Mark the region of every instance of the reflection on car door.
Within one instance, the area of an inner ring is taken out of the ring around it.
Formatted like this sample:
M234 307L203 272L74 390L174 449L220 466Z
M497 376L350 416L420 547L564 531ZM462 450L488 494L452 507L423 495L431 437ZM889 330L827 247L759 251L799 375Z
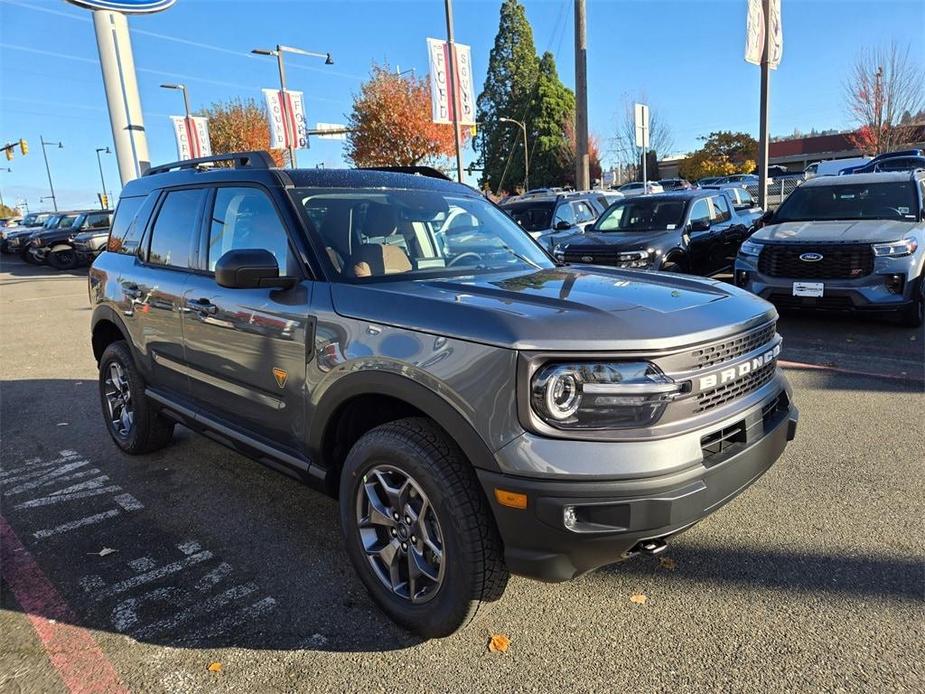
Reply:
M715 237L715 233L712 227L705 231L691 231L690 226L696 222L704 222L711 223L711 208L706 198L699 198L692 203L688 214L687 227L690 240L688 244L689 271L694 274L705 275L710 274L712 266L710 256Z
M717 194L709 198L711 209L711 231L715 231L715 244L712 250L711 257L712 272L718 272L731 268L734 262L739 245L744 238L746 230L738 221L725 195Z
M133 319L137 322L136 335L142 352L147 359L152 385L185 397L189 392L182 333L183 293L190 275L190 266L193 256L193 246L206 192L204 188L170 190L162 199L152 225L143 262L138 262L130 275L130 281L122 283L122 291L133 303Z
M217 285L214 275L215 264L224 253L234 249L266 249L276 257L282 275L302 276L285 227L268 193L263 188L243 186L217 187L208 203L200 254L200 271L192 276L185 292L184 337L190 371L192 395L201 409L233 426L270 435L273 445L298 451L304 438L304 393L305 365L312 342L313 320L309 315L311 283L304 280L291 289L265 288L228 288Z

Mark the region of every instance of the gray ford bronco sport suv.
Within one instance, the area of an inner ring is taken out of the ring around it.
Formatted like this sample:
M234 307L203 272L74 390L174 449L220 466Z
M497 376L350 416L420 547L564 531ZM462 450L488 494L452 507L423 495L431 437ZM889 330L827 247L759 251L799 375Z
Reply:
M426 175L367 170L278 170L265 153L253 152L157 166L124 187L108 245L89 271L93 352L99 365L101 405L109 432L120 449L134 455L166 447L177 422L338 497L346 553L373 598L392 619L423 636L444 636L467 624L482 606L501 597L510 572L546 581L562 581L641 552L652 553L745 489L774 463L796 431L797 412L777 361L780 349L773 306L752 294L716 281L651 272L558 264L509 217L468 187Z

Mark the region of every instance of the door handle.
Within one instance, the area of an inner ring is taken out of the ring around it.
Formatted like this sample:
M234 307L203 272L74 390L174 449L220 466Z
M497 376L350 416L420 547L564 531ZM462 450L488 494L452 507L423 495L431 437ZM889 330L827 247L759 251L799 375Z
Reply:
M218 307L205 298L200 298L195 300L191 300L187 302L189 308L203 316L208 315L215 315L218 311Z

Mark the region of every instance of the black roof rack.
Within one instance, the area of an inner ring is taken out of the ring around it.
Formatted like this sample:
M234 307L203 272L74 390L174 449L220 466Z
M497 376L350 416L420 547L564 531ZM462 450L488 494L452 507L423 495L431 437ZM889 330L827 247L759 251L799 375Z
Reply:
M365 170L400 173L413 174L450 181L454 180L444 173L432 167L426 166L374 166L372 167L359 167L358 170Z
M206 168L204 165L220 162L232 162L235 168L250 168L269 169L274 167L275 163L269 153L265 151L250 151L224 154L178 161L149 168L143 175L148 176L168 172L172 170L179 169Z

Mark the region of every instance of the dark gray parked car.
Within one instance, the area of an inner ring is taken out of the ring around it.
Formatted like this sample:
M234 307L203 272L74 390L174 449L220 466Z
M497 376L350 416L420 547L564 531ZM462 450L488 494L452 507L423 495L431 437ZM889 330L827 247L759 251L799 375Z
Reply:
M92 339L104 419L114 442L128 454L148 453L169 444L176 422L186 425L338 498L346 553L374 599L394 620L425 636L444 636L468 623L483 606L500 598L510 573L559 582L641 552L651 553L740 493L771 466L795 434L797 413L777 362L780 346L773 306L733 286L687 277L558 265L516 223L472 189L446 180L389 171L276 170L266 153L247 153L156 167L124 187L107 248L91 267ZM222 158L235 168L199 168Z
M896 313L908 326L919 327L925 318L925 171L910 172L856 174L816 177L800 185L741 247L735 265L736 283L779 305L793 308Z

